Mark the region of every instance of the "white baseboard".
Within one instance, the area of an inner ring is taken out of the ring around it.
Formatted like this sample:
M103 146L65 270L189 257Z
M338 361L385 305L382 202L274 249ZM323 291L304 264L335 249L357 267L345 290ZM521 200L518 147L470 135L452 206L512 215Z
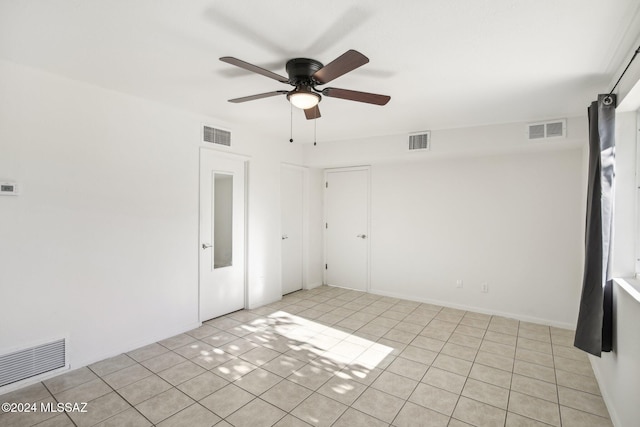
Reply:
M483 308L470 306L443 301L417 297L410 295L373 289L368 290L373 294L403 299L417 302L426 303L452 308L475 312L484 314L500 316L528 322L551 326L566 329L575 330L575 324L568 323L528 316L521 315L517 313L504 312L496 310L490 310Z

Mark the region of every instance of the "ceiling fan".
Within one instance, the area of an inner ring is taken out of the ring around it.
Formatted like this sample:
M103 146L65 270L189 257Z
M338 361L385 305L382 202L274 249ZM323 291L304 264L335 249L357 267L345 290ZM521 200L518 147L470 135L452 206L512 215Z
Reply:
M325 96L378 105L385 105L390 100L390 96L329 87L321 89L317 88L369 62L368 58L356 50L349 50L325 66L317 60L305 58L295 58L287 61L286 68L288 78L233 57L220 57L221 61L293 86L294 90L280 90L238 98L230 99L229 102L238 103L280 95L286 95L292 105L304 110L306 118L310 120L321 117L318 105L323 95Z

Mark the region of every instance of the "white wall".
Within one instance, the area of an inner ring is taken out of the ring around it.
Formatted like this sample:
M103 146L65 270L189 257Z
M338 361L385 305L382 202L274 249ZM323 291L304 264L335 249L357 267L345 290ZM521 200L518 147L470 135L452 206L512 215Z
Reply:
M225 124L136 98L0 60L0 180L16 181L22 187L20 196L0 198L0 354L61 336L68 336L68 354L72 369L187 330L198 325L198 176L200 125L203 121L231 129L235 151L249 156L249 303L253 306L280 299L280 237L274 224L279 224L279 170L281 161L301 163L300 146L263 140L240 124Z
M584 221L584 152L587 125L585 118L569 119L568 139L534 143L525 140L525 123L432 132L432 152L422 153L407 153L405 135L339 143L319 143L318 147L307 147L306 159L313 167L371 164L371 292L500 314L532 321L574 328L581 288ZM480 285L485 282L489 284L489 293L480 293ZM456 288L456 279L463 279L463 289Z

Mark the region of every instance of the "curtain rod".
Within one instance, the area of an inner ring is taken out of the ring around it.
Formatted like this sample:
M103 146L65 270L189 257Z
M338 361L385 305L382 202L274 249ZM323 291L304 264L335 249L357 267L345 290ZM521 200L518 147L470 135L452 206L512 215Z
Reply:
M614 90L615 90L621 80L636 57L640 52L640 45L636 50L634 54L622 73L618 80L608 95L612 95Z

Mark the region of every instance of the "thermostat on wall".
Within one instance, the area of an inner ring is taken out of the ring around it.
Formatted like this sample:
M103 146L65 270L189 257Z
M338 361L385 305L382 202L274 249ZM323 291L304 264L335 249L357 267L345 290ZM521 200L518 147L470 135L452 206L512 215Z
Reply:
M0 182L0 195L18 195L18 188L16 183L8 182Z

